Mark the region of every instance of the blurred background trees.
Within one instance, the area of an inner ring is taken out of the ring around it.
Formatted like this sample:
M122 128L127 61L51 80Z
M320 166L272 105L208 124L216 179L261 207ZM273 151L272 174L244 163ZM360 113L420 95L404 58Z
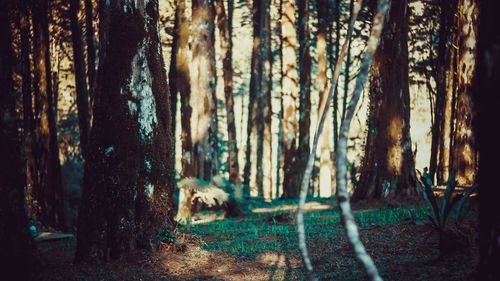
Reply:
M10 3L2 19L2 38L6 48L2 58L7 60L5 71L12 89L17 122L25 180L23 192L28 223L44 229L75 231L79 207L83 203L81 224L108 211L108 218L100 217L97 228L77 228L91 238L81 245L98 245L96 233L108 224L119 236L130 230L143 245L161 223L154 221L148 226L127 226L127 231L117 231L122 219L139 221L146 215L173 217L174 181L193 176L209 181L216 175L221 175L242 189L242 194L268 201L281 198L296 198L317 121L320 101L324 99L352 9L353 1L320 0L302 1L274 0L160 1L140 1L120 7L113 1L77 0L47 0L39 1L17 0ZM443 184L454 169L460 186L466 189L477 181L479 165L477 132L472 128L477 112L473 93L477 67L479 2L466 0L443 1L429 0L394 1L370 77L370 87L364 91L355 114L349 138L349 190L357 199L416 196L415 170L427 167L434 184ZM334 152L341 120L352 92L373 15L375 1L365 1L354 30L354 35L334 96L310 186L310 197L330 197L335 195ZM105 197L122 196L126 202L118 208ZM117 255L128 246L113 245ZM154 185L153 198L147 196L149 185ZM168 206L159 213L153 209L159 206ZM137 199L142 207L132 206Z

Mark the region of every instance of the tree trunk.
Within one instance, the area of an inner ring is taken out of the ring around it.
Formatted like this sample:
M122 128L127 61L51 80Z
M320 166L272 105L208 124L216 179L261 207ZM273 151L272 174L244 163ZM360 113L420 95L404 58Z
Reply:
M75 74L76 96L78 111L78 115L80 138L80 144L83 160L86 160L88 153L88 138L90 122L89 111L89 101L88 103L89 96L87 88L87 80L85 68L85 55L83 43L83 37L80 23L78 21L78 12L80 8L80 0L71 0L70 5L70 18L72 38Z
M94 19L93 12L93 7L92 0L84 0L85 4L85 17L86 21L85 26L86 31L85 36L87 48L87 68L88 86L90 96L92 102L93 98L95 89L96 67L96 51L94 35L93 20Z
M472 96L472 80L475 75L475 66L478 16L478 7L476 1L468 1L460 0L458 5L457 44L458 48L457 53L456 84L454 96L454 100L453 115L450 121L452 125L451 143L450 170L455 170L458 184L465 185L471 185L474 183L477 169L477 154L475 146L475 137L472 131L472 121L475 117L474 116Z
M65 219L63 199L63 193L61 177L54 107L55 102L52 89L49 45L48 6L47 0L34 2L32 10L32 19L34 34L33 42L34 50L33 58L34 60L34 81L35 136L34 147L32 151L32 155L35 161L33 177L33 192L32 197L36 202L37 207L36 214L36 218L44 224L57 229L65 229Z
M327 86L327 45L326 40L328 28L330 24L328 14L328 0L320 0L317 2L318 18L317 53L318 53L318 82L319 86L318 90L321 101L320 104L325 104L328 93L326 92ZM335 174L333 168L334 167L331 155L332 151L331 141L332 125L331 114L329 114L325 121L325 126L319 140L320 154L319 194L320 197L329 197L333 194L335 194L335 188L332 184L332 180Z
M253 89L256 89L257 105L257 116L256 120L257 124L257 182L258 196L263 197L270 200L272 198L271 189L271 161L272 157L271 144L271 69L270 32L269 0L254 1L254 20L259 23L258 30L253 33L259 35L259 40L257 65L258 69L252 72L257 74L255 83L259 85Z
M218 170L217 108L216 89L215 47L215 36L214 32L215 26L215 11L213 1L194 0L192 4L192 36L193 46L192 51L191 94L191 98L190 102L193 109L191 122L192 130L192 137L194 148L194 155L193 159L195 163L197 177L209 181L213 175L217 174Z
M283 192L282 196L285 198L297 197L299 192L301 176L300 175L301 171L298 166L298 160L297 139L299 126L297 116L297 106L299 95L296 50L298 45L295 25L296 13L295 1L291 0L282 0L281 5L282 9L281 20L282 67L282 105L283 109L282 126L282 139L283 169L284 173L283 184Z
M226 15L225 11L224 2L223 0L215 0L215 6L217 17L217 22L219 31L223 65L224 88L225 98L225 106L227 118L228 146L228 155L229 181L234 184L239 183L238 148L237 146L236 131L234 109L234 103L232 81L233 76L232 57L232 42L230 30L231 30L229 19Z
M408 61L407 40L408 36L407 1L393 1L388 14L388 20L383 29L380 47L376 51L371 71L372 77L370 88L371 107L368 124L369 128L359 184L352 196L356 199L379 198L393 197L397 195L409 196L416 193L415 165L411 148L410 127L410 110L408 76Z
M500 279L500 271L498 264L500 257L500 205L498 201L500 194L498 179L498 159L500 159L500 151L497 138L492 136L492 120L498 120L498 108L500 108L500 96L497 91L500 87L500 38L498 34L498 27L500 23L500 19L497 12L499 8L498 1L486 0L480 2L479 13L479 33L477 51L477 74L474 79L474 103L476 115L474 120L477 137L477 144L479 148L479 219L479 272L477 280L491 281Z
M175 68L171 68L170 86L175 85L176 92L178 90L181 101L181 126L182 130L181 134L182 150L182 154L181 158L182 168L181 177L191 177L195 176L195 170L193 156L193 150L191 130L191 117L192 109L190 105L190 97L191 91L190 78L189 45L189 22L185 14L186 5L185 0L181 0L177 2L176 13L176 22L174 40L172 48L172 64L175 60ZM172 75L173 70L176 76ZM176 94L172 92L170 94Z
M299 69L300 73L299 80L300 89L299 100L299 126L298 163L299 179L302 178L306 165L310 150L310 120L311 102L310 98L311 76L310 36L309 23L309 0L298 1L298 20L299 56ZM297 183L297 191L300 187L300 179Z
M451 96L447 90L447 80L453 79L453 75L451 75L449 67L453 48L450 48L453 25L453 20L456 7L456 0L452 1L441 1L441 5L439 39L437 54L437 60L434 74L436 81L436 100L434 114L434 122L432 125L432 135L431 150L430 167L429 171L430 177L434 180L436 173L439 184L445 180L443 173L444 167L445 140L447 137L444 130L447 100L449 105ZM447 152L449 147L446 142ZM448 110L448 116L451 114Z
M13 88L13 69L15 62L15 54L12 48L12 36L10 28L9 13L14 7L12 2L3 1L0 5L0 49L0 152L2 156L0 161L0 205L0 258L2 262L2 279L9 280L34 280L36 261L34 254L35 247L28 231L28 223L24 206L24 196L25 176L23 172L23 164L18 134L18 120L16 116L16 94ZM26 27L25 18L21 15L21 28Z
M118 258L138 248L147 249L155 249L156 244L155 235L166 228L172 228L175 209L174 194L174 176L173 172L170 100L159 37L158 22L158 1L124 1L112 0L108 2L101 2L100 11L101 18L99 31L101 46L94 112L94 122L91 132L89 157L85 165L84 184L81 209L79 214L76 261L88 260L96 256L103 258Z

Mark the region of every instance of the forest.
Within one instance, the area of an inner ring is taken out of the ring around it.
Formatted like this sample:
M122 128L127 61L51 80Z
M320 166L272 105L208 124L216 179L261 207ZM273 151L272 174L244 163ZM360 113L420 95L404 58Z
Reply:
M500 147L497 141L500 101L500 1L491 0L59 0L0 0L0 280L427 280L500 280L500 188L497 176Z

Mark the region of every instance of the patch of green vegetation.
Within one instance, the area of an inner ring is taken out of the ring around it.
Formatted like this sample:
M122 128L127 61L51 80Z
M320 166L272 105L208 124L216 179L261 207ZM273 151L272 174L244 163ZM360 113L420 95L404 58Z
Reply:
M268 252L293 253L297 252L297 234L295 230L294 213L289 213L289 221L284 223L278 222L271 214L257 214L243 218L230 218L226 220L191 226L190 229L193 234L207 238L204 249L212 251L221 251L234 255L241 259L254 259L258 254ZM426 208L414 206L406 208L401 206L397 208L387 208L361 211L354 214L358 225L363 228L378 225L384 225L407 221L419 222L425 218ZM311 237L310 242L314 244L315 238L325 238L331 242L344 233L340 223L339 210L328 210L319 212L310 212L305 214L306 231L308 236ZM284 212L278 212L274 215Z

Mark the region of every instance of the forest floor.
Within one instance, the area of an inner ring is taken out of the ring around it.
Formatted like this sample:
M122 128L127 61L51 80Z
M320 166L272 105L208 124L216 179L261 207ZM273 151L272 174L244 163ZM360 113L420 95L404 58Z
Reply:
M242 218L233 218L209 223L178 227L170 238L177 241L172 244L163 244L160 251L153 254L139 251L121 260L106 262L93 262L74 264L75 240L37 242L42 263L39 280L303 280L305 277L296 237L293 201L277 201L253 208L253 214ZM440 257L437 232L427 223L425 203L385 204L374 202L360 202L352 205L360 230L360 236L385 280L475 280L478 257L477 232L477 212L472 211L458 229L452 215L447 225L465 246ZM306 222L308 245L316 273L320 280L364 280L365 276L351 250L340 222L335 200L315 200L307 204Z

